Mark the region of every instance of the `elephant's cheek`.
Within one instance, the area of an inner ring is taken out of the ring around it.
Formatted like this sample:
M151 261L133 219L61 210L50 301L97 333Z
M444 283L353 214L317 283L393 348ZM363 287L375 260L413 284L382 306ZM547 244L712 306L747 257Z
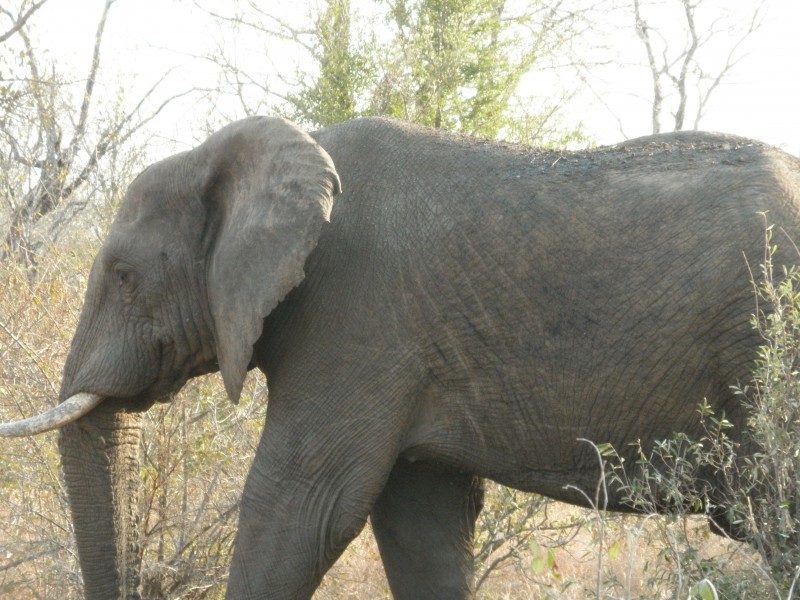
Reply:
M138 513L141 413L128 413L103 404L81 420L62 429L59 436L59 445L87 599L123 598L127 600L138 598L140 563L138 544Z

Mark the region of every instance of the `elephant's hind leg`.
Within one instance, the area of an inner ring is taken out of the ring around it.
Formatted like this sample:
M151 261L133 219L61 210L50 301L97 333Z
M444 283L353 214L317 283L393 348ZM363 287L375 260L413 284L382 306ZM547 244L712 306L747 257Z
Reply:
M473 538L475 523L483 502L483 481L474 475L439 469L424 463L413 463L400 459L393 468L389 479L371 513L372 525L392 592L396 600L464 600L472 597L473 565Z

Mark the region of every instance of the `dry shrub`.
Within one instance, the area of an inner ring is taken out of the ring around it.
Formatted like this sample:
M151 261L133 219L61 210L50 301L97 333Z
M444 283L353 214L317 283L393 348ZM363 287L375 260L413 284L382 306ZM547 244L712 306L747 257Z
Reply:
M191 381L173 402L155 407L147 413L143 449L143 519L142 524L144 564L143 569L143 597L150 598L197 600L223 598L237 521L239 497L257 445L266 407L266 388L262 377L250 377L238 407L228 401L219 376L206 376Z
M241 487L253 456L264 416L267 390L262 378L250 376L239 407L231 406L216 375L193 380L172 403L158 406L148 412L142 452L142 514L143 590L145 598L223 598ZM36 437L4 440L0 461L0 598L71 600L82 598L80 572L71 532L71 522L57 453L56 432ZM62 368L77 321L90 264L89 257L53 253L34 272L11 261L0 264L0 420L14 420L44 411L57 401Z
M71 527L56 447L55 432L36 437L20 439L4 439L0 462L0 597L40 599L48 598L79 598L79 572L70 534ZM1 420L12 420L38 413L57 403L60 374L80 307L86 265L73 255L55 256L35 272L9 260L0 265L0 416Z

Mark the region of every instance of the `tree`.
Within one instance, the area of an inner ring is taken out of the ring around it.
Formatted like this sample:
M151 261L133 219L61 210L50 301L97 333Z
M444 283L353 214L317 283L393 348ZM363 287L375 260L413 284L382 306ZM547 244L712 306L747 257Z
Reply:
M119 162L133 136L161 112L164 107L181 94L153 103L154 93L163 79L142 95L133 106L126 106L121 90L105 102L98 99L103 41L106 23L115 0L106 0L96 27L90 60L84 77L75 82L69 73L43 51L37 49L33 14L44 2L30 3L24 0L16 12L4 7L0 8L0 18L12 23L2 38L4 49L0 62L0 180L6 217L3 223L2 253L33 265L44 241L52 241L78 213L89 205L87 198L79 194L103 163ZM49 230L44 234L35 231L45 217L50 217Z
M371 100L371 111L402 118L437 128L456 129L495 138L502 126L505 110L522 74L529 69L535 57L533 50L522 51L516 59L512 59L518 39L509 32L511 23L522 24L526 18L505 16L506 0L387 0L389 12L387 18L394 32L387 60L383 62L380 80Z
M318 17L309 17L304 23L290 22L260 7L238 5L228 15L206 9L223 23L260 35L263 41L263 64L233 65L228 53L218 52L209 58L227 74L220 78L229 91L249 113L253 98L273 97L272 109L313 128L360 116L388 116L485 137L530 138L529 130L551 133L560 101L552 101L533 114L530 107L536 105L521 90L523 78L537 68L551 68L555 56L579 35L590 8L568 8L566 0L550 3L534 0L516 3L505 0L382 0L368 5L346 0L330 0ZM292 65L272 59L284 53L275 48L279 45L302 57ZM267 90L264 81L274 82Z
M728 11L704 14L704 0L673 0L661 5L643 0L631 0L636 33L645 50L653 87L651 116L653 133L658 133L667 126L675 130L681 130L688 126L697 129L713 93L743 57L742 45L761 25L762 2L749 9L744 17ZM703 50L716 46L721 38L729 44L722 52L723 60L715 65L708 56L703 57ZM681 23L678 32L670 34L665 26L653 25L657 23ZM668 126L665 110L669 110L671 121ZM652 13L653 17L647 18L648 8Z
M320 72L311 83L300 87L300 91L289 95L287 99L292 108L293 116L299 121L324 126L351 119L359 115L358 100L366 92L371 64L364 51L354 48L351 0L330 0L327 7L316 21L315 28L316 43L310 50Z
M330 44L332 37L320 22L317 28L317 46L322 49L319 75L309 89L315 92L326 91L321 85L329 80L330 65L346 61L349 77L339 80L350 87L347 97L341 85L336 91L339 98L350 97L349 116L366 115L391 116L437 128L444 128L489 138L497 137L517 120L512 100L518 93L521 78L554 53L558 45L557 39L566 40L573 34L577 13L562 10L563 1L549 4L533 1L513 9L507 0L382 0L379 4L385 30L383 39L353 41L340 37L345 28L336 29L339 45ZM330 4L329 12L335 5L340 14L345 10L339 2ZM328 124L322 119L310 119L319 125ZM364 54L366 47L373 49L369 57ZM341 48L339 57L330 49Z

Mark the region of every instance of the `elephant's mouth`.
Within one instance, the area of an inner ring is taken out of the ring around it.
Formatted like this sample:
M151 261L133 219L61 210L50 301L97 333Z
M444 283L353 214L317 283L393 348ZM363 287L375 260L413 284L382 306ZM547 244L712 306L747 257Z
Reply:
M174 369L162 359L160 363L162 367L154 383L149 387L130 396L106 395L107 402L119 403L121 407L130 412L144 412L156 404L166 404L174 401L178 393L190 379L220 370L215 361L213 364L205 363L197 365L191 363L182 369Z
M144 412L157 403L164 404L171 402L189 379L202 374L208 373L209 369L198 368L191 358L180 360L176 355L174 343L161 341L147 367L139 366L138 384L127 384L117 380L106 388L92 386L90 377L84 385L77 383L76 388L82 391L90 391L106 398L106 402L128 412Z
M168 403L174 398L175 394L163 394L155 396L145 395L139 395L129 398L124 398L106 397L103 402L112 407L132 413L147 412L155 403Z
M113 394L104 395L105 403L130 413L145 412L156 404L166 404L172 402L185 384L193 375L174 377L167 380L159 380L148 388L131 395L122 396Z

